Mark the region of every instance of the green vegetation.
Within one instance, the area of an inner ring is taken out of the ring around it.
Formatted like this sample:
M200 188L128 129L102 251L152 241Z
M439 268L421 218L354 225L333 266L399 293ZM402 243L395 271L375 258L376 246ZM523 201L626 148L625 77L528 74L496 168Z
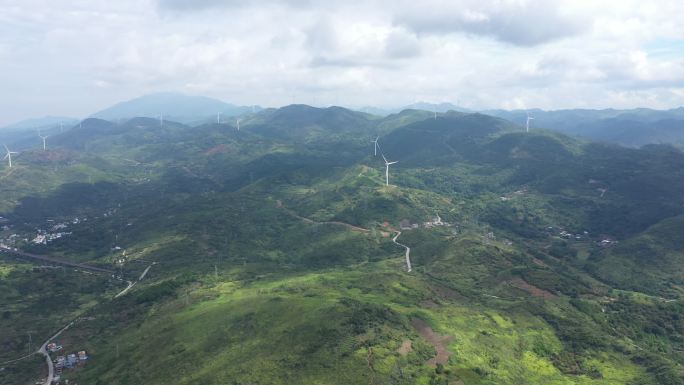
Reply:
M0 336L7 360L20 356L27 325L34 325L37 342L74 318L80 320L63 335L67 349L87 349L91 358L81 369L65 372L65 378L81 383L104 384L600 384L683 384L684 332L682 237L684 173L680 169L684 154L674 149L628 149L580 142L548 131L522 135L509 122L483 115L452 113L436 119L414 110L382 119L337 108L321 109L293 106L246 117L239 132L229 125L186 126L170 123L161 128L152 119L135 119L120 125L91 119L82 130L65 133L51 154L68 154L68 160L30 151L17 158L17 168L0 170L0 191L10 197L0 209L10 227L0 234L25 250L110 268L123 280L64 269L35 269L1 255L0 274L3 297ZM0 370L1 380L31 384L40 370L29 359ZM68 223L68 235L39 245L23 241L59 222ZM384 186L384 166L368 144L375 132L381 133L380 150L399 163L390 170L391 186ZM405 227L398 241L411 247L412 273L405 273L404 249L390 241L402 223ZM126 295L112 299L128 279L134 281L148 265L150 273ZM449 225L433 224L437 215Z

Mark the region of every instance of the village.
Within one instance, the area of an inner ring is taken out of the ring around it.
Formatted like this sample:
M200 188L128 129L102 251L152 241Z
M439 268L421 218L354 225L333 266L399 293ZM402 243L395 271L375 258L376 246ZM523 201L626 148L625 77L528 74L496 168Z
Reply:
M453 226L450 223L442 221L441 217L436 213L436 217L431 220L424 222L421 224L417 223L413 223L408 219L404 219L400 221L399 225L401 231L406 231L414 229L425 228L427 229L435 227L444 226L449 227Z
M11 249L19 248L29 244L38 245L45 245L56 240L72 235L72 231L68 231L69 228L82 223L88 221L88 217L78 217L57 221L53 219L47 219L45 225L34 230L34 232L26 233L16 230L15 226L6 218L0 217L0 248Z
M52 361L54 365L54 371L53 384L59 384L64 371L78 368L84 366L89 357L84 349L73 353L56 356ZM56 342L47 343L46 349L48 353L57 353L63 351L63 347ZM65 381L68 385L68 380Z
M558 237L565 240L576 241L580 242L583 241L593 241L595 238L590 237L590 233L585 230L580 233L576 233L570 232L559 227L552 226L548 226L546 229L547 235L551 237ZM613 237L606 235L601 235L596 242L597 245L601 247L606 247L613 246L619 242Z

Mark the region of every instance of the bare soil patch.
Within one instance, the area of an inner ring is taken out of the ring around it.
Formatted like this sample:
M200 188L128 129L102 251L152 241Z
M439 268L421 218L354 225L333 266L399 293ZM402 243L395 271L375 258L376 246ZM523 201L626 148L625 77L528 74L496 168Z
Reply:
M548 299L556 297L553 293L537 287L528 283L519 277L514 279L509 282L513 286L527 292L532 296L541 298Z
M227 152L227 146L222 144L217 146L216 146L206 150L204 154L208 156L211 155L218 153L223 153Z
M432 291L438 296L443 299L452 300L454 300L460 298L461 296L458 292L450 288L443 286L431 286Z
M403 341L402 345L397 349L397 352L403 356L405 356L410 352L412 351L412 341L408 339Z
M415 318L410 321L414 328L418 331L419 335L431 344L435 349L437 353L434 357L425 362L427 365L434 368L439 364L446 364L452 352L448 351L445 345L453 339L453 337L448 335L442 336L434 332L430 326L425 321Z

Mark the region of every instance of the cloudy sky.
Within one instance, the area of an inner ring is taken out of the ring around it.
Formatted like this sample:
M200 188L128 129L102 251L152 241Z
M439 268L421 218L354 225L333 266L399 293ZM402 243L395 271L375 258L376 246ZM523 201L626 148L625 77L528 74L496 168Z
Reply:
M0 125L29 117L48 115L84 116L113 103L152 92L172 91L216 97L235 104L277 106L295 102L317 105L374 106L400 106L417 101L450 102L474 109L497 108L647 107L668 108L684 105L684 7L680 0L605 0L599 1L565 0L390 0L345 1L323 0L0 0Z

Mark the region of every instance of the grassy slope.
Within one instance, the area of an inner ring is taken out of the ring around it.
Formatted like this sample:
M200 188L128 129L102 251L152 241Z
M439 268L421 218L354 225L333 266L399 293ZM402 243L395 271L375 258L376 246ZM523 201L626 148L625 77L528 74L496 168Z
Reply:
M644 371L624 357L613 353L585 353L586 363L603 375L601 379L563 374L553 364L553 357L564 349L553 330L542 320L510 304L480 303L444 295L424 278L396 272L396 267L379 264L350 270L346 269L282 277L252 284L209 282L152 309L141 326L131 328L93 348L96 359L77 377L82 381L112 384L202 383L209 384L247 383L280 384L299 383L338 384L366 384L372 376L376 383L428 384L433 377L464 379L469 384L527 383L562 384L623 384L638 378L647 379ZM417 317L426 320L439 333L453 337L447 348L454 354L446 366L447 372L438 375L423 363L435 353L410 325L410 320ZM396 352L404 339L411 339L418 349L405 357ZM119 358L112 349L113 344L119 344Z

